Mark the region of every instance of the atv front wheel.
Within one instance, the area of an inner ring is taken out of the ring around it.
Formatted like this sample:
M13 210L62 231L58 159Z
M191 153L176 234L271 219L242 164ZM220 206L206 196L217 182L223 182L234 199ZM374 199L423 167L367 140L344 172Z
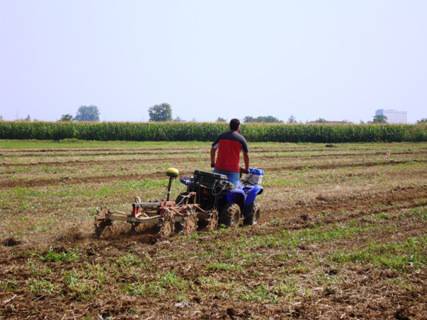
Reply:
M258 204L256 203L254 203L247 208L246 207L245 213L244 224L247 225L253 225L257 224L260 218L260 208Z

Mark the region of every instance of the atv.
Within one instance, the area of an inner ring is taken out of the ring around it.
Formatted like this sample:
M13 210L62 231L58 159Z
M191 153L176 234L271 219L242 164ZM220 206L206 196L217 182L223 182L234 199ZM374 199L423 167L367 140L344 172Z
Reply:
M167 171L169 180L166 199L159 201L142 201L140 197L136 197L130 213L102 208L98 209L95 219L95 236L99 238L105 230L111 227L114 221L122 221L131 224L131 230L135 231L139 225L149 226L157 226L159 237L167 237L176 232L181 232L188 234L198 229L215 229L221 224L229 227L238 226L242 220L245 225L252 225L258 222L260 215L260 210L255 198L264 191L261 184L264 173L262 169L252 168L242 178L239 184L235 186L230 182L225 175L196 170L192 177L183 177L179 179L187 188L186 192L180 193L175 201L170 200L172 183L179 175L179 170L170 167Z
M242 219L245 225L253 225L257 223L260 217L260 208L256 201L257 196L263 193L263 188L261 185L264 173L262 169L254 168L250 168L247 174L243 176L239 184L236 186L229 182L226 175L215 173L206 172L195 170L193 177L181 177L180 182L187 186L187 191L181 194L177 197L176 202L178 204L188 199L189 194L194 194L195 197L194 202L199 204L202 209L207 210L216 210L218 213L218 223L227 226L234 226L239 225Z

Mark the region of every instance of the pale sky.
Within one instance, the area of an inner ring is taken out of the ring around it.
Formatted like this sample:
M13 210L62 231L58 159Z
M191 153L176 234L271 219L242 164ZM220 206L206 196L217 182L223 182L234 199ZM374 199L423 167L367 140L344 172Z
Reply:
M186 120L213 121L219 116L229 119L233 117L272 115L286 121L293 114L299 122L317 119L363 121L371 120L376 108L388 108L407 111L410 122L427 117L427 0L266 0L262 1L236 0L160 0L152 1L134 0L0 0L0 115L9 120L29 116L41 120L56 120L64 113L75 114L80 105L97 105L104 121L139 121L148 119L147 109L154 104L169 102L174 115Z

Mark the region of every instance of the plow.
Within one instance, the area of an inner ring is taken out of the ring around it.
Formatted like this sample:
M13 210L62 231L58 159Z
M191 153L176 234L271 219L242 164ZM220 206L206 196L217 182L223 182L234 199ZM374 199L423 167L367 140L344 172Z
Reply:
M197 230L215 230L220 224L229 227L234 227L242 224L251 225L256 224L260 217L260 209L255 198L264 191L261 184L264 173L262 169L252 168L242 177L240 183L236 186L229 182L226 175L200 171L196 170L192 176L179 178L180 182L185 185L187 190L179 194L175 200L170 200L173 181L179 177L179 171L174 168L169 168L166 173L169 179L167 190L166 199L159 201L143 201L137 196L131 206L130 212L126 212L102 208L98 209L95 219L95 237L99 238L103 236L104 232L112 227L115 222L124 222L130 224L130 232L135 232L138 226L153 227L157 230L157 235L163 239L177 233L189 234Z

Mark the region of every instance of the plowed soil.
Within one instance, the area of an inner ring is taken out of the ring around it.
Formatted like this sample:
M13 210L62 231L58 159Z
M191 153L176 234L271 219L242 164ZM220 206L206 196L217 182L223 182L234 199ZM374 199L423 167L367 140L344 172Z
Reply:
M166 239L158 238L153 227L130 234L128 226L119 223L100 239L93 238L93 219L95 208L103 205L128 211L135 195L142 195L144 199L164 197L166 180L163 173L167 165L175 161L182 174L191 174L192 168L208 170L208 148L177 143L175 148L137 145L109 148L107 141L103 147L89 149L83 144L72 149L28 147L28 141L23 148L1 149L0 196L0 319L400 319L427 319L427 144L337 144L332 147L319 144L253 144L251 150L252 165L266 169L264 193L258 199L263 212L260 222L255 226L195 232L189 235L178 234ZM174 195L184 189L175 183Z

